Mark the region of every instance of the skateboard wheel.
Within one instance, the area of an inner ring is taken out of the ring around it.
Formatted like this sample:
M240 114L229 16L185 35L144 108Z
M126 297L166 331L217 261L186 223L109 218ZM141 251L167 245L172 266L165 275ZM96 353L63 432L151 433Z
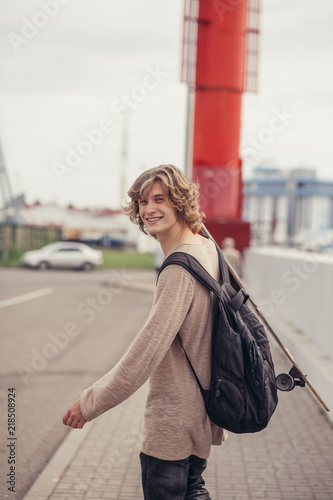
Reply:
M288 374L284 373L280 374L276 377L276 385L278 390L283 391L290 391L294 388L295 384L295 382L292 376Z

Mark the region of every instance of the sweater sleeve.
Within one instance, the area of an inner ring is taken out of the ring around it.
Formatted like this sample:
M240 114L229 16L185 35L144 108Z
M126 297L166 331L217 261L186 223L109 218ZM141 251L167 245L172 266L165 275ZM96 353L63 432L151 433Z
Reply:
M194 289L194 280L188 272L181 267L170 265L160 275L155 292L153 305L146 322L127 352L121 360L107 373L90 387L81 393L81 413L87 422L93 419L124 401L143 385L159 365L164 357L183 323L192 302Z

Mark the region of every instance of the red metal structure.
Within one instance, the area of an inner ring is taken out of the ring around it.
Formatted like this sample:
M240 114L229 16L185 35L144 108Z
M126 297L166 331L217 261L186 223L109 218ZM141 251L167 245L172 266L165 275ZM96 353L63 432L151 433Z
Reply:
M185 0L184 33L182 79L189 84L189 104L187 171L194 181L199 181L201 209L206 213L206 226L218 243L226 236L235 237L237 247L241 249L249 245L250 233L249 225L241 220L242 208L242 164L240 156L241 108L242 93L246 90L256 91L258 42L258 25L260 10L260 0Z

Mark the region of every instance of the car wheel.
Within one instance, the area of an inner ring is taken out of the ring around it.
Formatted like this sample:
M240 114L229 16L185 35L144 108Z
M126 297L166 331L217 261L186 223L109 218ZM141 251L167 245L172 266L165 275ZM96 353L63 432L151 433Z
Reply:
M82 269L85 271L91 271L93 269L93 265L89 262L87 262L83 264Z
M47 269L51 268L50 267L49 263L45 261L43 261L39 263L37 267L37 268L42 270Z

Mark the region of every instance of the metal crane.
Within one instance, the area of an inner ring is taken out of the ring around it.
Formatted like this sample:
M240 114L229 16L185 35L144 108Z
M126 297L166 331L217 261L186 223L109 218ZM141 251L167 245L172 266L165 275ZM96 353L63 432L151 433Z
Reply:
M24 194L14 198L12 191L10 181L5 164L2 146L0 140L0 187L2 198L4 215L3 222L7 224L19 224L20 218L20 210L24 203Z

